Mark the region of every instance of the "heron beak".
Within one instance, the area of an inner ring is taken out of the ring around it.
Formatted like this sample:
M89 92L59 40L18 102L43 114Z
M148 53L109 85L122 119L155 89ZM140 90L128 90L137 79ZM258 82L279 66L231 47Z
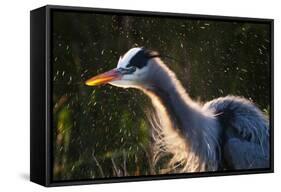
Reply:
M113 69L109 71L93 77L89 79L84 83L89 86L93 86L102 85L112 81L121 79L122 76L120 72L119 72L115 69Z

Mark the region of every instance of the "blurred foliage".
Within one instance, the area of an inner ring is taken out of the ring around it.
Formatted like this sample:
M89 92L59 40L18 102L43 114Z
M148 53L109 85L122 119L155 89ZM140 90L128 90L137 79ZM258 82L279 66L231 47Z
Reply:
M243 96L253 101L268 114L270 97L270 29L268 24L211 20L201 20L186 18L143 17L135 16L96 14L88 12L64 12L54 11L53 15L52 30L52 62L53 84L53 180L73 180L120 176L151 175L159 172L151 163L150 129L145 114L145 109L151 106L149 99L142 93L136 90L129 90L113 87L109 85L97 87L86 87L83 81L92 76L116 67L119 56L131 48L137 46L143 46L157 51L174 59L163 58L165 62L177 75L193 99L204 102L211 99L230 94Z

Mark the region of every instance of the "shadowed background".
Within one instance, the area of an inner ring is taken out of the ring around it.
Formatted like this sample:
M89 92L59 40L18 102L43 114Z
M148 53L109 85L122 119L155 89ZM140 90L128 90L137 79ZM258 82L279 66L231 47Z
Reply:
M150 132L144 109L150 106L150 101L141 92L131 89L127 90L114 87L109 85L97 87L86 87L83 81L92 76L116 67L119 56L132 47L141 46L159 51L161 54L173 57L175 59L162 58L165 62L177 75L192 98L203 102L218 97L230 94L243 96L255 102L267 114L269 110L270 92L270 29L268 24L240 22L169 18L107 15L78 12L61 12L57 11L53 13L52 34L53 112L53 180L73 180L121 176L148 175L159 173L159 166L154 167L151 162Z

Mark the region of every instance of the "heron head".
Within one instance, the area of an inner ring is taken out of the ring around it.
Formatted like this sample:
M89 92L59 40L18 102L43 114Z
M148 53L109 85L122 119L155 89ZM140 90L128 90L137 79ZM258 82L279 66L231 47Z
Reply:
M127 88L132 87L137 88L142 86L146 84L150 78L151 74L150 75L150 70L149 60L155 57L159 57L159 53L143 48L136 47L131 49L126 53L120 57L116 68L101 74L95 76L89 79L85 83L89 86L93 86L100 85L108 83L115 86L120 87Z

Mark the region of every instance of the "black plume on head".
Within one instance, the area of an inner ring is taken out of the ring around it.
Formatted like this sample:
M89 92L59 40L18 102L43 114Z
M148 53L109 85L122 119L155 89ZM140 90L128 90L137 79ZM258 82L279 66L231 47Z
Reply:
M127 67L134 66L138 68L140 68L144 67L147 63L149 59L156 57L160 57L160 54L158 52L143 48L137 53L137 54L132 57L128 65L127 66Z

